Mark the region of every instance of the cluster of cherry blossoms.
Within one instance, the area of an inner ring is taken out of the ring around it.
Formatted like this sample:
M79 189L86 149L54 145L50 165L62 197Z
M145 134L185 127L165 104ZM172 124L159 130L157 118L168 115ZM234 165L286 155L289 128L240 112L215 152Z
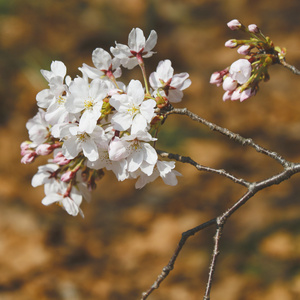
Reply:
M269 80L268 67L279 62L279 60L284 58L286 51L284 48L274 47L274 45L270 38L263 35L263 34L256 24L252 24L247 27L241 24L239 20L235 19L227 23L227 26L232 30L240 30L250 35L249 40L241 40L231 39L226 42L225 47L234 48L238 47L237 52L246 57L236 61L230 66L221 71L215 72L211 75L210 83L222 86L225 92L223 95L223 101L230 100L240 100L241 102L255 95L258 90L260 81L265 81Z
M183 90L190 86L191 82L187 73L174 74L170 60L161 61L158 65L156 71L149 75L149 83L145 72L144 58L150 57L154 54L153 49L157 41L157 34L153 29L146 41L142 29L136 28L130 32L127 45L116 43L115 47L110 48L110 53L101 48L95 49L92 54L93 67L84 64L79 70L83 74L72 80L67 74L66 67L63 62L57 61L52 62L50 71L41 70L42 74L49 84L49 88L43 90L37 94L36 98L39 109L36 115L26 123L30 141L26 141L21 144L22 163L31 163L39 156L53 154L53 158L49 159L47 164L38 167L38 172L32 178L33 187L44 185L45 196L41 202L45 205L56 203L62 207L71 215L83 214L80 208L83 198L90 199L90 191L96 187L95 181L104 175L104 170L112 170L119 181L131 178L137 179L135 186L140 188L160 176L167 185L177 185L177 177L182 174L175 171L175 161L164 161L159 159L154 146L157 139L150 134L160 126L163 119L161 109L169 106L171 102L180 102L183 96ZM122 76L121 67L131 69L138 65L142 72L144 84L138 80L131 80L127 86L122 82L116 80Z

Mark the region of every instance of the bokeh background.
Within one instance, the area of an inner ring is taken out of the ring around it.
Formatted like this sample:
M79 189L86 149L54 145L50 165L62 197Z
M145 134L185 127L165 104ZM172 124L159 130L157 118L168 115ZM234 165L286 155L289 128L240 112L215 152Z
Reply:
M133 27L141 27L147 36L152 28L158 32L157 54L145 62L148 73L153 72L160 60L170 58L176 72L189 72L193 85L186 90L184 100L176 107L186 107L213 122L246 136L296 162L300 160L300 89L299 78L279 65L270 69L271 80L261 85L258 95L241 104L237 102L222 102L222 89L208 84L211 72L225 68L240 56L234 51L223 46L226 39L240 37L238 33L230 31L225 24L236 17L246 25L255 23L279 46L287 47L287 62L300 67L300 2L296 0L187 0L183 1L137 0L0 0L0 225L0 300L45 300L140 299L141 293L149 288L171 256L183 232L218 215L233 203L244 193L244 189L219 176L198 172L190 166L177 164L182 176L177 187L167 187L159 180L138 191L134 189L134 182L118 182L110 172L100 181L91 202L81 205L86 217L72 217L57 206L44 207L40 202L43 197L43 188L32 188L30 182L43 158L30 165L20 165L20 143L28 138L25 124L37 111L35 94L48 86L39 69L49 69L52 60L64 61L72 78L80 73L77 68L84 63L91 64L91 53L97 46L108 50L116 41L127 44L127 35ZM221 250L215 275L211 300L287 300L300 299L300 232L299 175L288 181L259 193L229 219L221 240ZM256 181L264 179L281 170L275 162L249 148L241 146L182 116L170 116L159 138L159 148L190 156L201 164L217 168L225 168L237 176ZM204 291L213 243L214 228L209 228L188 240L175 265L175 269L149 299L158 300L201 299ZM141 78L138 70L124 73L123 80L127 84L131 78Z

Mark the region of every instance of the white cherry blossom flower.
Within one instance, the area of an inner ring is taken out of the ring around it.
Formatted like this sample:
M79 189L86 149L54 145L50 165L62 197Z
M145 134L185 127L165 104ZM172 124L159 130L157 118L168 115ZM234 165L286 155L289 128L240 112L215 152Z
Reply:
M104 130L99 126L95 127L92 133L88 134L86 132L82 132L78 126L75 125L69 128L70 136L66 138L63 144L62 149L62 154L68 159L73 159L82 151L84 156L88 158L91 161L95 161L99 158L98 147L106 143L107 143Z
M44 143L47 139L49 135L49 125L47 121L46 123L45 116L45 111L41 109L39 109L37 113L34 117L27 121L26 126L26 127L28 131L29 137L32 142L31 147L36 147L39 145Z
M104 81L100 79L94 79L90 84L84 79L79 77L74 80L73 84L71 84L69 89L71 94L66 105L66 109L70 112L75 114L76 113L82 112L79 123L79 130L91 134L96 126L98 120L101 115L101 109L103 104L103 100L106 96L108 91L108 87Z
M114 94L110 100L110 104L117 110L116 114L112 117L111 121L113 126L115 130L123 131L131 128L131 133L133 134L140 130L142 131L145 130L150 123L155 114L154 111L154 107L156 106L156 102L152 99L144 100L145 94L143 87L140 81L136 80L131 80L128 86L126 94Z
M65 107L65 103L68 97L68 85L70 84L71 80L68 75L65 79L66 74L66 67L62 62L58 61L53 61L51 65L51 71L41 70L42 74L49 83L49 89L45 89L38 93L36 97L37 103L39 107L46 109L45 119L52 125L62 122L70 120L69 113ZM66 80L67 83L64 83L64 80Z
M47 164L38 167L38 171L33 177L31 183L34 188L43 184L51 184L56 180L55 175L55 173L59 167L57 164Z
M128 136L125 136L117 140L113 140L110 144L109 151L109 156L111 160L119 161L124 158L126 158L128 164L127 168L128 172L134 172L140 168L142 172L149 174L149 165L143 165L143 162L153 166L156 164L158 157L155 149L148 143L157 139L152 137L148 132L143 131L139 131L135 134L132 134Z
M189 78L188 80L189 74L187 73L174 74L174 70L171 65L171 61L167 59L168 60L160 61L157 67L156 72L151 73L149 79L150 84L154 90L158 90L161 95L163 91L163 96L166 96L170 102L179 102L182 100L183 94L182 90L187 88L191 85L191 81Z
M128 46L123 44L116 43L116 47L111 47L110 50L113 55L121 60L121 64L126 68L131 69L139 64L139 60L143 57L146 58L150 57L155 53L151 51L157 43L157 33L153 30L151 31L149 36L146 41L143 31L139 28L134 28L130 33L128 39Z
M231 78L237 81L241 85L247 82L251 75L252 67L251 68L251 63L246 59L240 59L231 64L229 71Z
M120 66L121 63L119 58L114 57L113 59L111 56L108 52L101 48L97 48L93 51L92 56L92 60L95 67L95 68L91 67L86 64L83 64L82 68L79 69L83 72L86 73L89 78L94 79L98 78L105 79L105 77L110 78L118 78L121 76L122 72Z
M45 79L48 81L50 89L45 89L38 93L36 97L37 102L39 107L43 108L47 108L51 105L50 104L54 102L56 98L58 98L66 91L66 87L64 83L64 79L66 75L66 67L63 62L57 61L53 61L51 64L51 71L45 70L41 70L41 72Z
M43 204L47 206L54 203L58 204L60 206L67 211L71 216L76 216L79 212L83 218L83 213L79 206L80 206L83 197L78 189L64 182L60 181L54 181L53 184L45 185L45 196L42 201L42 205Z
M100 169L105 168L108 170L112 170L116 176L118 180L118 181L122 181L128 178L129 176L127 169L128 164L126 159L111 160L109 156L109 152L107 147L105 148L98 148L99 156L98 160L97 160L93 162L88 161L87 164L88 167L94 169Z
M177 185L178 181L176 177L177 176L183 176L178 171L174 170L175 166L175 162L173 161L164 161L158 160L157 163L154 168L153 172L149 177L147 174L140 172L138 174L139 177L135 185L136 189L140 189L146 185L147 183L152 182L158 178L160 176L163 180L165 184L173 186Z

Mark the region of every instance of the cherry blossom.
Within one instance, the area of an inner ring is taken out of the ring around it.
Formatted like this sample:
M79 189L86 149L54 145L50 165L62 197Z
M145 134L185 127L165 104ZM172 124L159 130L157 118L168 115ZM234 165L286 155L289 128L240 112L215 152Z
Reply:
M107 78L111 79L118 78L122 75L122 72L120 66L120 59L116 58L117 57L112 58L110 54L108 52L101 48L97 48L93 51L92 56L92 60L95 67L95 68L91 67L86 64L83 64L81 71L86 73L89 78L94 79L99 78L103 79Z
M79 213L84 216L82 211L79 207L82 201L82 195L79 190L71 185L61 181L55 181L51 184L45 185L45 196L42 200L42 204L47 206L55 203L57 204L67 211L70 215L75 216Z
M45 142L47 139L49 135L49 125L47 121L45 119L45 111L41 109L39 109L36 115L26 123L26 127L28 131L30 140L34 143L30 146L37 146Z
M155 46L157 42L157 33L153 30L151 31L149 36L146 41L143 31L139 28L134 28L130 33L128 39L128 46L123 44L116 43L116 47L111 47L110 50L113 55L121 60L121 64L126 68L131 69L140 63L143 57L146 58L150 57L155 53L151 51Z
M37 94L36 98L39 109L37 114L27 122L26 126L28 130L30 140L21 144L21 162L26 164L34 161L41 155L52 155L47 164L38 167L38 172L32 177L32 187L44 185L45 196L42 201L43 205L58 204L72 216L83 215L80 207L82 200L90 198L90 191L96 188L96 180L103 176L103 170L112 171L120 182L126 179L137 179L136 188L139 188L161 176L165 183L171 185L177 184L177 176L181 175L175 170L175 162L166 162L159 160L155 147L156 138L149 133L160 126L162 100L166 103L182 101L183 92L191 83L188 73L175 74L169 59L161 61L149 79L152 89L148 85L148 79L143 59L153 55L153 49L157 41L157 34L153 29L146 41L142 29L134 28L130 33L128 39L128 46L119 44L111 48L112 55L102 48L96 48L92 54L93 67L83 64L79 70L83 73L72 80L66 73L67 69L63 62L55 61L51 63L50 71L41 70L42 74L48 83L48 87ZM115 81L122 75L121 66L131 69L139 63L144 83L132 78L127 86L121 81ZM218 74L218 79L222 84L224 75L229 76L227 69Z
M240 29L242 25L239 20L235 19L231 20L231 21L227 23L227 26L232 30L236 30Z
M113 126L115 130L123 131L131 128L131 133L133 134L140 130L145 130L150 123L154 115L154 107L156 106L156 102L152 99L144 100L145 94L143 87L140 81L136 80L131 80L127 88L126 94L114 94L111 98L109 102L116 110L116 114L112 117L111 121Z
M183 94L182 90L187 88L191 85L191 81L189 78L188 80L189 74L185 72L184 73L176 74L174 76L174 70L171 65L171 61L167 59L168 60L160 61L157 67L156 72L151 73L149 79L150 84L152 88L162 96L166 96L170 102L179 102L182 100Z
M246 59L240 59L236 61L230 66L229 72L232 78L232 79L236 80L239 84L243 84L247 82L251 75L252 67L251 68L251 63Z
M103 99L107 96L108 88L106 84L103 80L99 79L95 79L90 83L82 78L76 78L70 86L70 92L71 94L68 101L66 105L67 110L72 113L77 113L82 112L79 123L79 127L80 131L83 131L88 133L92 133L95 127L100 116L103 103Z
M182 176L178 171L174 170L175 166L175 162L171 161L167 162L168 161L164 161L158 160L157 163L154 168L153 173L149 176L146 174L141 172L137 172L136 176L139 176L135 186L138 189L140 189L146 185L147 183L152 182L158 178L158 176L162 178L165 184L173 186L177 185L178 181L176 177L177 176Z
M99 126L95 127L92 133L88 134L85 132L80 131L80 127L75 125L69 128L70 136L66 138L63 144L62 149L62 154L68 159L73 159L78 156L81 151L86 158L91 161L96 161L99 157L98 149L98 145L106 143L106 140L104 130Z

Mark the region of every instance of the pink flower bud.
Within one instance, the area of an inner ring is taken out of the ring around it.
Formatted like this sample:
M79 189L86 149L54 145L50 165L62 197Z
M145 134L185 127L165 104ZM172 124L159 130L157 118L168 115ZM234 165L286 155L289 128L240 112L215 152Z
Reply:
M237 19L235 19L231 20L231 21L227 23L227 26L232 30L236 30L240 29L242 25Z
M255 24L251 24L247 26L249 27L248 28L249 32L254 33L259 33L259 29L257 25Z
M241 96L241 94L240 89L236 89L232 94L231 96L231 100L234 101L239 100Z
M221 85L223 80L220 72L215 72L211 75L210 79L210 83L212 84L216 84L217 86Z
M29 164L29 163L33 162L37 155L35 151L30 151L32 152L27 153L22 157L21 162L21 163L25 164Z
M60 181L66 182L70 181L75 175L76 173L73 172L69 170L70 171L68 171L63 174L62 175L60 179L62 180Z
M39 145L36 149L37 156L38 155L43 155L41 156L49 155L53 150L52 146L49 144L43 144Z
M225 42L225 47L231 48L235 48L237 45L237 44L236 40L232 39Z
M30 147L31 142L27 141L23 142L22 142L20 146L21 150L21 156L23 156L28 153L31 153L33 151Z
M58 164L62 166L68 164L71 160L65 158L65 157L60 150L55 156L53 160L53 162Z
M249 88L245 90L241 93L240 100L240 102L242 102L247 99L250 98L250 97L255 95L255 90L251 91L253 90L250 88Z
M228 100L232 100L231 99L232 92L230 91L226 91L223 95L223 100L224 102Z
M227 76L223 82L223 86L222 86L225 91L234 91L236 89L237 85L237 81L235 80L229 76Z
M242 55L247 55L249 54L250 46L251 45L242 45L242 46L238 48L237 52Z

